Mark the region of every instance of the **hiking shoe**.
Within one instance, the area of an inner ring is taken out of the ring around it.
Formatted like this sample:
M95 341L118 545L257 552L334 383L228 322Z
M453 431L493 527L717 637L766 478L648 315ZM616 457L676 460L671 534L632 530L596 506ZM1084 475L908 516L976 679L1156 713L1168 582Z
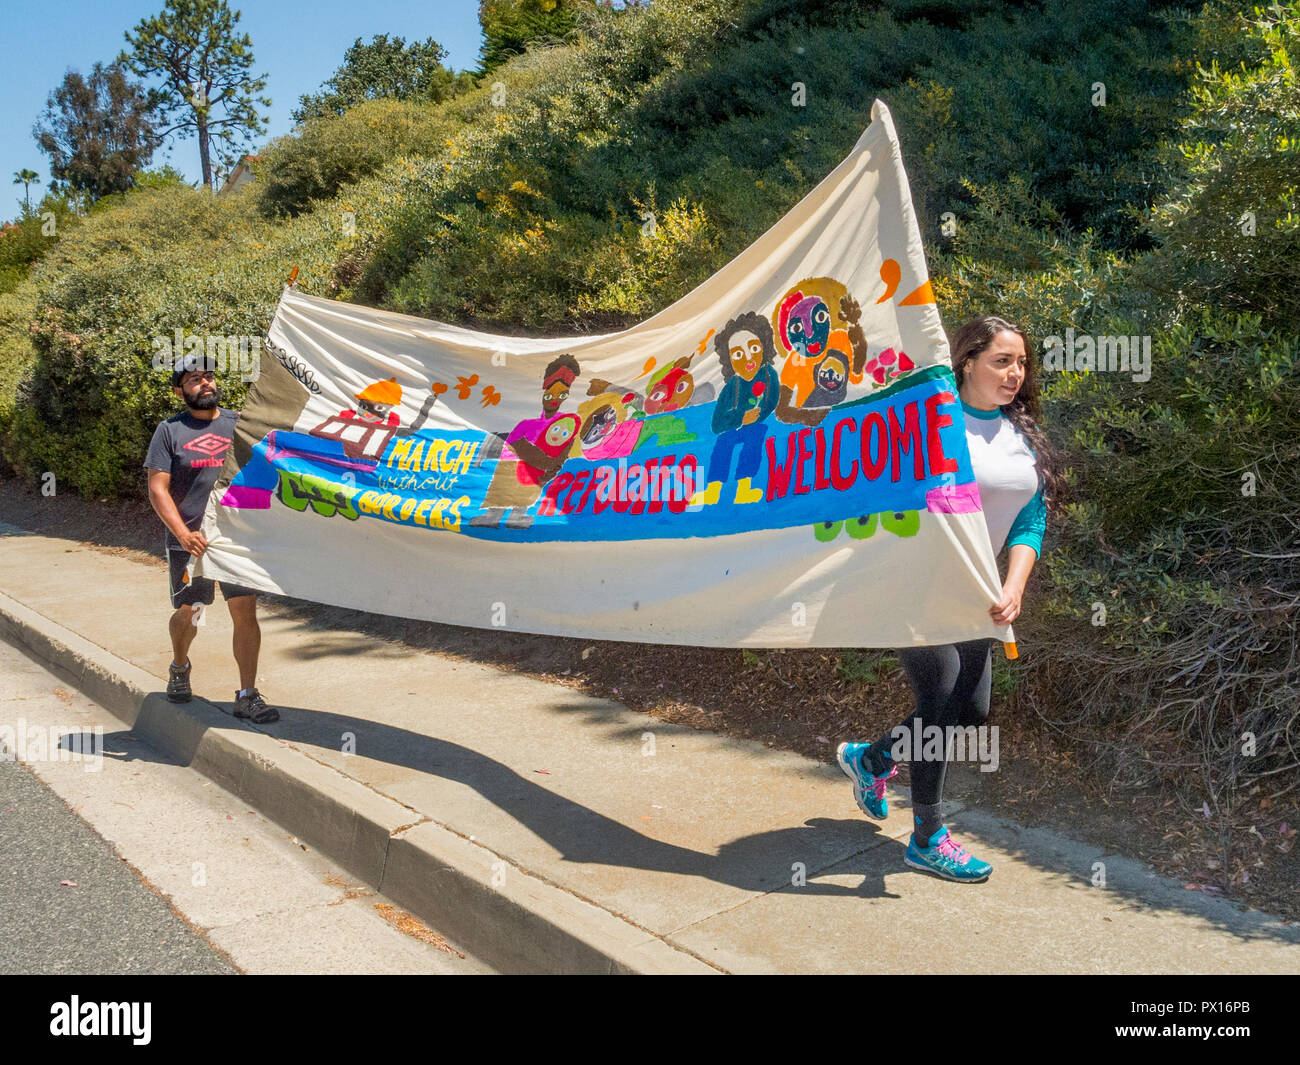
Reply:
M237 695L233 713L235 718L246 719L258 724L267 724L279 720L279 714L277 710L267 704L256 688L248 689L248 694L242 697Z
M190 683L191 664L188 659L184 667L169 663L169 674L166 692L169 701L176 702L183 702L190 701L192 697L192 691Z
M910 839L905 858L906 865L934 873L944 879L961 882L979 882L987 879L993 870L991 865L972 856L952 839L947 828L943 826L931 839L931 846L923 848L917 845L915 834Z
M891 766L890 772L882 776L875 776L864 765L862 755L871 745L863 743L841 743L837 749L837 763L853 783L854 798L859 808L871 818L883 820L888 816L888 804L885 794L885 782L897 773L898 765Z

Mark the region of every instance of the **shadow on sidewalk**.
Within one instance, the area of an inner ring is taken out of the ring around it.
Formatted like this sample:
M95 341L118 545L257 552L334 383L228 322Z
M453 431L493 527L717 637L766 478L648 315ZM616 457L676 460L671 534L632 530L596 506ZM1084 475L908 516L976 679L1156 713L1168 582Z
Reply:
M816 882L816 877L870 850L882 848L893 857L882 863L891 873L906 870L902 860L905 846L881 834L878 826L864 819L814 818L799 826L758 833L732 840L709 853L658 840L542 786L508 766L461 745L394 726L333 713L279 704L281 721L255 729L284 742L336 749L343 733L356 735L360 761L375 760L463 784L509 815L560 854L564 862L660 872L705 879L747 891L765 893L791 887L796 862L805 871L806 883L797 889L802 894L900 899L885 887L883 873L871 872L858 887ZM106 757L147 758L148 751L131 750L130 734L125 731L104 735ZM233 704L207 701L229 716ZM149 703L165 703L165 695L151 692ZM232 718L231 726L247 725ZM347 774L364 783L363 775ZM160 760L175 761L159 752Z
M738 837L709 853L658 840L555 792L502 763L456 743L382 723L296 706L280 706L282 717L278 723L254 729L281 741L335 750L342 734L352 732L366 751L360 757L461 783L507 814L561 854L563 861L697 877L754 893L784 892L820 896L903 899L907 896L887 890L884 877L902 872L927 877L903 866L904 843L882 835L879 826L864 819L811 818L802 825ZM1275 919L1258 911L1241 911L1223 899L1182 898L1180 892L1160 882L1140 886L1135 878L1124 885L1113 880L1105 890L1131 900L1131 909L1193 915L1241 939L1300 943L1300 929L1276 926ZM1076 890L1089 890L1087 877L1064 861L1062 850L1051 841L975 809L955 815L962 834L995 844L1021 862L1046 871ZM104 734L104 757L188 764L193 750L173 757L140 743L127 729ZM862 883L854 887L818 881L818 876L863 875ZM174 708L161 692L151 693L142 714L152 705ZM792 887L792 868L797 862L806 870L806 884ZM229 716L231 703L210 703ZM954 891L983 890L975 886L951 885ZM525 872L539 872L510 859ZM230 726L247 726L231 717Z

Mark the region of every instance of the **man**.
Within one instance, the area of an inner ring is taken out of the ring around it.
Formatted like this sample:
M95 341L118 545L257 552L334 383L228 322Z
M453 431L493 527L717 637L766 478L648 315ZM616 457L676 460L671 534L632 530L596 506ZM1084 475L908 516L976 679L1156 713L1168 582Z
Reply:
M237 420L237 413L219 408L219 394L210 362L202 355L195 354L179 359L172 375L173 390L185 402L185 409L157 426L143 467L148 471L150 502L165 526L173 613L169 625L173 654L167 690L168 699L177 703L191 700L189 648L195 636L199 612L214 601L214 580L199 578L190 580L186 571L190 555L200 556L208 544L199 530L209 494L219 475ZM219 582L234 625L233 651L240 675L241 688L237 691L233 716L263 725L279 719L278 711L267 704L254 685L261 637L256 614L256 593L245 587Z

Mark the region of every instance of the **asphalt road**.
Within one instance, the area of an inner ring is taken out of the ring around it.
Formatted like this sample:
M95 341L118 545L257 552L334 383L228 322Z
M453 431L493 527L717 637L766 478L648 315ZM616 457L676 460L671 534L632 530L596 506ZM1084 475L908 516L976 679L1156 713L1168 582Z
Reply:
M190 928L102 837L53 791L16 760L0 762L0 972L58 974L82 973L231 974L237 969L200 934Z

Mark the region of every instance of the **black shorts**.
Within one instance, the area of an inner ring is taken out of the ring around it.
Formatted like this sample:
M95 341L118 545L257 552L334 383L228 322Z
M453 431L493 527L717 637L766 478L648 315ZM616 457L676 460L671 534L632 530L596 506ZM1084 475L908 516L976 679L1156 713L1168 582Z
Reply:
M227 600L257 594L255 590L226 582L219 582L203 577L189 579L186 571L191 556L187 551L168 549L171 602L173 607L198 604L211 605L215 599L215 584L220 584L223 598Z

